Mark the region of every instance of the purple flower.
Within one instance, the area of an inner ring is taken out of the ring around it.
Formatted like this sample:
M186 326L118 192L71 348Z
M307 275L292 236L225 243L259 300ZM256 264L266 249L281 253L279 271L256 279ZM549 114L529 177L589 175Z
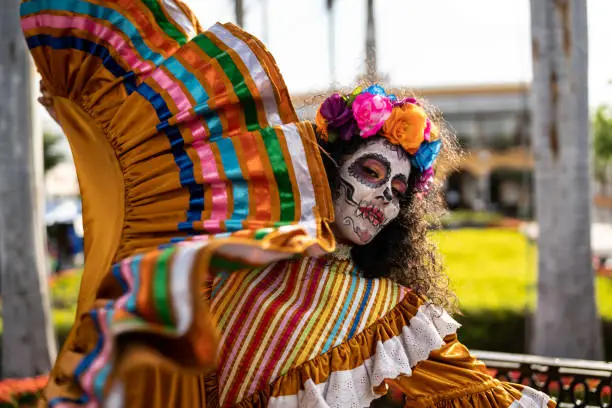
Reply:
M337 129L338 131L338 136L344 141L349 141L352 137L354 135L358 133L359 133L359 128L355 120L351 120L344 125Z
M343 99L337 92L326 99L321 106L320 111L323 117L327 120L328 126L336 128L345 125L348 121L352 120L352 113Z
M349 140L357 131L357 125L353 117L352 110L347 105L342 96L336 93L327 98L320 107L320 113L327 122L327 125L330 131L336 131L342 140Z

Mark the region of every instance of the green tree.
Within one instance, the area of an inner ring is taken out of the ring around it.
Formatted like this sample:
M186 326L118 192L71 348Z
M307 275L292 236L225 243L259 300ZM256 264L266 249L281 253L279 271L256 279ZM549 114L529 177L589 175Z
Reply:
M63 153L58 150L58 144L61 140L61 136L57 134L49 133L44 133L43 138L44 171L46 173L55 167L59 164L64 161L65 157Z
M607 193L606 188L608 181L609 169L612 164L612 109L607 106L600 106L596 112L593 122L593 128L594 164L595 178L600 184L602 189L602 193Z

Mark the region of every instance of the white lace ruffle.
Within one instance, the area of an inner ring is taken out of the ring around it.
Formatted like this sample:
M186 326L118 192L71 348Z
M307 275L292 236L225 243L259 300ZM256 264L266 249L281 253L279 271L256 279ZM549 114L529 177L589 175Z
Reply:
M403 327L401 334L385 341L377 341L375 354L367 360L360 366L350 370L332 372L325 383L316 384L309 378L303 385L304 389L296 395L277 397L271 397L267 407L350 408L368 407L372 401L381 396L373 390L383 384L384 379L394 379L401 375L412 375L412 369L419 362L427 359L430 353L444 345L444 337L455 332L461 326L443 310L433 305L428 304L420 307L416 315L410 319L409 325Z
M521 397L518 401L514 401L508 408L547 408L550 397L544 393L528 387L522 388L522 393Z

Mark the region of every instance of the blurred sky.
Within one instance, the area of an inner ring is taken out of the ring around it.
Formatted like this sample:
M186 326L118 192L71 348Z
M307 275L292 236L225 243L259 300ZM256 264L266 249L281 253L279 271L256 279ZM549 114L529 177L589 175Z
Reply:
M381 73L388 76L391 84L417 87L447 85L517 82L529 81L531 77L530 0L376 0L378 66ZM278 64L292 93L326 89L330 81L328 62L328 27L324 0L245 0L245 29L266 42ZM612 77L612 0L587 0L589 24L590 104L612 103L612 86L608 84ZM365 0L336 0L336 52L337 82L341 85L351 85L358 74L364 71ZM205 28L217 22L234 21L233 0L184 0L196 14ZM264 6L267 2L268 39L264 39Z
M380 73L388 76L391 85L412 87L519 82L531 81L530 0L376 0L378 66ZM328 89L330 82L328 52L328 26L325 8L326 0L243 0L245 5L245 28L265 42L275 57L292 94ZM588 5L589 31L589 97L591 108L603 103L612 104L612 37L612 0L586 0ZM365 35L365 0L336 0L336 85L352 86L358 74L364 73ZM184 0L196 14L204 28L219 22L234 21L233 0ZM45 112L43 116L46 127L59 132ZM264 28L264 9L267 9L267 34Z

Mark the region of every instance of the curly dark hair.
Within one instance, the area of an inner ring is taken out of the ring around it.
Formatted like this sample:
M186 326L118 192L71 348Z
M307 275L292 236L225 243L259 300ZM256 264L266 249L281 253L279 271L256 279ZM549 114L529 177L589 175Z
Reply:
M351 256L356 265L367 278L388 277L400 284L410 288L418 294L451 312L458 312L457 298L452 289L436 244L429 237L430 230L439 226L440 218L446 210L440 184L434 182L428 193L417 195L415 186L420 176L418 169L413 167L410 173L408 193L400 202L400 214L391 222L369 243L352 249ZM332 193L337 195L339 182L338 170L344 159L366 144L380 136L375 136L368 139L354 137L348 142L338 140L330 144L318 137L319 144ZM438 126L443 143L443 148L437 160L437 167L447 169L454 167L460 155L460 150L454 134L434 107L419 98L419 103L423 106L431 120Z

